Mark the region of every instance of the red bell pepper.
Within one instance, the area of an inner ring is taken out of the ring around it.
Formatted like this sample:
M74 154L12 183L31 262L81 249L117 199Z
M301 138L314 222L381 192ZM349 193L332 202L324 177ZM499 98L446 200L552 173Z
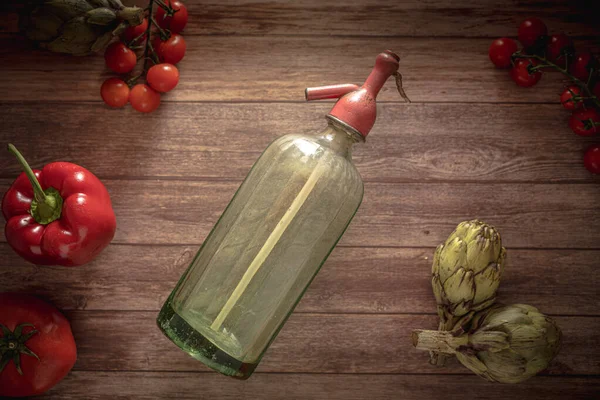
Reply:
M9 144L9 151L17 157L25 172L18 177L6 193L2 202L2 211L6 220L5 235L8 243L21 257L35 264L72 266L85 264L94 259L110 242L115 235L116 221L108 191L98 178L85 168L68 162L55 162L48 164L41 170L33 171L15 147Z

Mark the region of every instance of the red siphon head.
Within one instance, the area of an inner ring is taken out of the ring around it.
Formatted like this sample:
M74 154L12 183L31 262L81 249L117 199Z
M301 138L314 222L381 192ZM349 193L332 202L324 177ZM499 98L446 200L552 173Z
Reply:
M374 124L376 117L376 97L379 92L388 78L396 73L399 67L399 56L388 49L378 55L373 69L363 85L359 88L351 84L335 85L316 88L307 88L306 93L307 101L319 99L340 97L329 114L329 116L349 126L357 131L365 138Z

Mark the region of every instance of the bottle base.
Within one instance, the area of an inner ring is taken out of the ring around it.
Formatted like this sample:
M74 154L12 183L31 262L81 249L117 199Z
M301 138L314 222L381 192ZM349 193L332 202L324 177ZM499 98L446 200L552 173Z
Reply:
M166 301L157 318L157 324L161 331L176 345L191 356L216 371L228 376L238 379L244 380L249 378L258 364L246 363L237 359L218 347L206 337L200 333L179 316L172 307L170 301Z

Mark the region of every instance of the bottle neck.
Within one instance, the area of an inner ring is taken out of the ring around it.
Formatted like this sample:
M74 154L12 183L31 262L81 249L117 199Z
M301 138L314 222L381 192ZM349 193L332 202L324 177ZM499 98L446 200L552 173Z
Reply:
M364 142L364 137L350 127L346 127L342 124L333 119L328 118L328 125L326 129L317 135L318 139L321 144L326 146L339 155L348 159L351 159L352 148L355 143Z

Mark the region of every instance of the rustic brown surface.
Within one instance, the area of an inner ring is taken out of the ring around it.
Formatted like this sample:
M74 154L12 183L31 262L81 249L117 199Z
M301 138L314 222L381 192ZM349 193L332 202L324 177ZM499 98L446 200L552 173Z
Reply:
M229 400L252 399L304 400L308 399L381 400L397 399L408 400L441 400L470 398L496 400L517 399L540 400L552 399L587 400L596 398L600 387L600 379L588 377L538 377L524 385L511 385L491 384L471 375L446 376L434 375L341 374L294 374L265 373L255 374L249 381L239 382L213 373L195 372L176 373L168 372L144 372L74 371L61 385L62 391L52 390L46 398L59 400L68 399L79 400L83 398L92 400L109 398L118 400L167 398L172 399L210 399Z
M311 133L323 128L323 115L329 111L331 104L309 103L228 104L190 103L163 104L156 112L149 115L141 115L131 109L113 110L90 103L10 103L0 103L0 113L3 117L3 128L33 165L42 165L55 159L82 163L101 178L220 179L241 180L266 146L282 133ZM600 179L581 168L581 152L597 139L578 137L566 131L568 113L557 112L556 104L531 106L524 104L382 104L379 108L378 120L366 143L355 147L354 161L366 182L412 182L435 181L468 182L556 182L599 183ZM12 177L20 171L11 157L1 157L0 162L1 177ZM99 135L104 141L103 146L98 146ZM123 127L123 120L130 121Z
M559 73L547 73L534 89L517 89L506 72L494 69L487 56L490 39L385 37L379 38L358 36L317 38L300 36L185 36L188 47L186 62L180 64L181 78L177 90L163 96L163 101L222 102L226 101L247 102L271 101L304 102L304 87L347 82L362 82L372 67L374 56L386 48L397 49L401 59L406 92L413 102L473 102L558 103L560 94L564 88L564 81ZM14 101L44 100L49 101L100 101L98 94L100 85L111 73L105 68L102 56L93 59L68 57L36 51L26 52L16 45L14 50L7 49L0 59L0 68L8 72L0 76L0 84L4 88L3 99ZM378 97L380 101L402 102L391 80L384 87ZM167 113L178 106L163 107L160 113ZM598 48L588 41L577 41L582 45ZM0 43L12 44L15 39L11 36ZM38 92L33 99L30 93L30 89Z
M394 314L390 315L374 314L325 314L295 313L288 321L260 365L262 372L343 373L434 373L438 374L465 373L465 368L456 362L451 362L443 369L431 365L427 362L428 354L417 350L410 346L412 329L416 326L433 329L437 326L436 315ZM207 367L188 356L169 341L156 327L154 320L157 312L106 311L88 312L74 311L67 313L71 321L74 334L78 339L79 359L75 369L82 370L169 371L209 371ZM600 340L600 334L595 328L600 320L596 317L555 317L558 324L563 328L564 338L561 352L546 373L564 375L600 375L600 366L594 358L589 356L590 349ZM111 337L117 331L119 337L108 346L103 338Z
M86 268L39 267L23 263L4 242L0 247L0 281L6 282L6 290L24 290L38 294L67 310L105 310L158 311L197 250L197 246L167 245L153 246L114 245ZM433 248L403 248L345 247L339 246L332 254L298 306L296 312L361 313L436 313L429 278ZM499 293L499 301L506 302L534 304L545 312L554 315L596 316L600 307L597 286L600 272L597 268L600 250L551 250L511 249L505 275ZM127 268L116 268L123 260L127 260ZM15 265L20 266L15 274Z
M70 375L45 397L56 399L155 399L159 398L276 399L593 399L600 394L600 301L598 295L600 256L600 179L587 173L581 163L583 150L598 139L576 137L566 127L568 116L557 104L563 81L558 74L546 74L534 89L518 89L504 71L494 70L486 55L491 37L515 35L518 23L529 14L542 17L553 32L563 31L576 37L577 46L597 49L597 20L581 0L483 1L203 1L189 0L190 22L185 32L189 50L181 66L181 83L154 114L142 115L130 109L110 110L99 101L99 85L108 75L101 58L62 57L34 50L16 35L14 14L0 13L0 143L15 142L35 167L59 159L87 166L103 180L111 194L119 225L114 242L91 265L73 269L31 266L13 253L0 235L0 290L35 293L66 310L79 346L79 360ZM356 148L354 159L366 182L364 203L352 224L251 379L241 383L217 375L176 349L156 328L154 320L161 305L258 155L271 140L285 133L319 131L331 103L303 104L305 86L363 81L380 49L399 50L406 89L414 104L404 105L390 81L382 90L378 121L367 143ZM428 365L426 355L410 346L410 330L437 326L429 279L432 252L460 220L476 217L494 224L501 230L509 257L499 301L530 303L556 318L564 333L563 351L544 374L520 385L490 385L453 361L444 370ZM0 193L5 191L18 171L12 157L0 153Z

